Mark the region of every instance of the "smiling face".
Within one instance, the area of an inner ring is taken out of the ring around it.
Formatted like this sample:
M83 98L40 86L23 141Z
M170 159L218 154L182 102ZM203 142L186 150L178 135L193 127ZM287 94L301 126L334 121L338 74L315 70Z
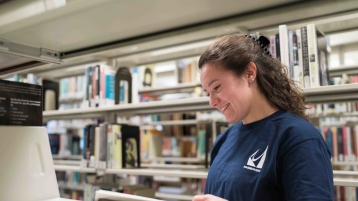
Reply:
M253 76L250 75L245 71L242 76L239 77L232 72L221 67L210 63L207 63L201 68L200 73L200 78L203 88L210 97L210 106L214 107L223 113L227 121L231 123L240 121L245 119L248 115L251 108L253 97L253 93L252 86L249 81Z

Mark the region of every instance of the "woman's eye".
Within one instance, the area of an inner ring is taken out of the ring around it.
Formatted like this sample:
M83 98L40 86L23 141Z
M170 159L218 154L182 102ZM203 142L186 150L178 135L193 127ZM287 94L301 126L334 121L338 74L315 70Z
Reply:
M221 85L219 85L215 87L214 90L218 90L219 89Z
M204 94L208 97L211 95L208 93Z

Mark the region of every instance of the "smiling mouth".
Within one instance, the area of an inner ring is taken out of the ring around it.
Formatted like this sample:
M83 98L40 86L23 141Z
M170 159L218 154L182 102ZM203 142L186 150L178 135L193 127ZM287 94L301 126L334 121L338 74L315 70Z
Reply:
M227 104L220 109L221 112L223 112L227 109L226 108L231 104L229 103Z

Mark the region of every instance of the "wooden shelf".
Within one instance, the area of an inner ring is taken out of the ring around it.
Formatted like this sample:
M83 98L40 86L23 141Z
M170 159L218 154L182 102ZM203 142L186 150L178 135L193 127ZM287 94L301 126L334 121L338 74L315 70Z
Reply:
M76 166L54 165L56 171L71 171L78 172L91 173L102 172L108 174L128 174L135 175L152 176L159 175L159 176L163 175L176 177L189 178L206 178L207 176L207 170L194 170L196 171L183 170L151 169L144 168L142 169L110 169L98 170L94 168L81 168L80 166Z
M81 163L81 161L77 160L53 160L54 164L57 165L64 165L79 166Z
M61 189L66 189L80 191L84 191L84 187L81 185L80 185L74 186L76 185L61 184L59 182L58 187Z
M206 169L204 165L190 165L174 164L141 164L141 167L143 167L155 169L155 168L162 169Z
M59 102L60 104L69 103L78 102L82 102L84 98L83 96L79 96L79 97L63 98L59 98Z
M151 114L167 112L182 112L187 111L210 110L215 109L209 106L209 98L205 97L201 97L199 98L192 98L176 100L165 101L161 101L145 102L134 104L124 104L112 106L103 107L95 108L77 109L73 109L57 111L44 111L43 114L44 121L63 119L71 119L85 117L103 116L109 113L121 113L129 115Z
M344 66L332 68L329 68L329 75L331 78L334 77L340 77L343 75L341 74L354 75L358 75L358 66L354 65L355 66Z
M345 162L342 161L338 162L332 162L332 165L341 166L353 165L357 165L358 167L358 161L351 161L347 162L349 161Z
M143 163L142 162L141 167L147 168L158 169L197 169L195 170L202 169L206 169L204 165L192 165L174 164L149 164ZM81 165L81 161L79 160L53 160L55 166L56 165L64 165L75 166L79 166ZM176 160L184 161L186 159L180 158L176 159L172 159L171 161ZM187 162L186 160L185 162ZM189 159L190 161L190 158Z
M142 89L137 92L142 93L147 93L156 92L177 90L188 89L193 89L195 87L200 86L201 88L201 83L197 82L195 83L181 83L175 86L171 87L162 87L148 88Z
M210 120L197 120L193 119L195 120L180 120L164 121L152 122L152 123L140 125L141 126L153 126L160 125L164 126L177 125L195 125L201 123L211 123L214 121Z
M62 165L54 165L55 172L56 171L71 171L75 172L90 173L95 173L98 171L94 168L82 168L79 166Z
M354 101L358 100L358 84L347 84L343 85L334 85L326 86L311 88L307 88L303 89L303 91L307 98L306 101L308 103L326 103L339 102L350 101Z
M333 170L333 175L336 176L354 176L354 177L358 176L358 171L343 171Z
M311 116L314 118L330 117L338 117L353 116L358 116L358 112L346 112L342 113L335 113L323 114Z
M198 98L192 98L175 100L146 102L131 104L126 104L96 108L76 109L63 110L59 111L44 111L43 116L44 121L63 119L88 118L102 117L111 113L120 113L124 115L130 115L153 114L169 112L169 113L191 111L212 110L216 110L209 106L209 97L200 97ZM335 85L312 88L305 88L303 91L307 98L307 103L325 103L345 101L351 101L358 100L358 84L348 84L344 85Z
M208 170L198 170L194 171L182 170L177 170L155 169L113 169L97 170L93 168L81 168L78 166L71 166L55 165L55 171L67 171L84 172L89 173L102 172L108 174L129 174L133 175L154 176L162 176L162 175L175 177L190 178L207 179ZM358 171L338 171L334 170L333 173L335 185L352 186L358 186L358 179L352 178L342 178L347 176L352 177L358 177Z
M80 160L82 157L82 155L74 155L66 156L52 155L52 158L55 160L67 159L74 160Z
M204 159L198 158L181 157L157 157L149 160L153 161L172 162L189 162L187 163L192 162L190 163L204 162Z
M354 187L358 187L358 181L357 179L341 178L343 179L339 178L334 178L334 186L339 186Z

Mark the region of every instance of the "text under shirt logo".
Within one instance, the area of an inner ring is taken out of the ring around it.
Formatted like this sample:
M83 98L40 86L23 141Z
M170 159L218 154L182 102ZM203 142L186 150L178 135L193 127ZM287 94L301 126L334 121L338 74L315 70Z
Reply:
M259 149L253 154L249 157L247 164L247 166L244 166L244 168L258 172L260 172L262 168L265 161L266 155L268 149L268 145L265 150L261 155L256 158L255 157L259 150ZM255 163L259 160L258 164L256 166Z

